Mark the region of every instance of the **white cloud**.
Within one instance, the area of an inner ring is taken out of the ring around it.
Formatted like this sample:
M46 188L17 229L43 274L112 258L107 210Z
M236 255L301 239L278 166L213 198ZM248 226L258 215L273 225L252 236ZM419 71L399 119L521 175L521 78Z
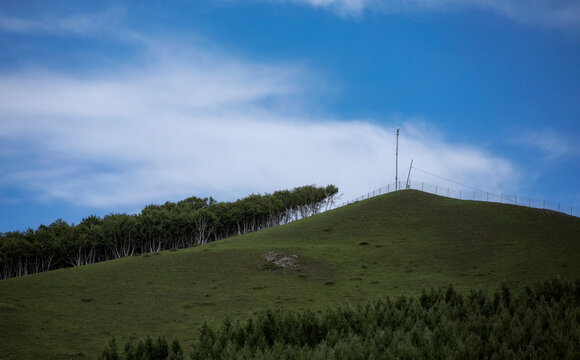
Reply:
M372 4L372 0L289 0L296 3L305 3L312 6L322 8L330 8L335 10L339 12L344 15L357 15L364 11L368 6ZM280 0L285 1L287 0Z
M132 69L119 69L82 77L46 71L26 70L0 76L0 152L6 153L4 147L23 146L13 168L0 178L0 186L16 186L47 200L60 199L79 205L106 208L138 209L148 203L182 199L191 195L212 195L222 200L231 200L255 192L259 193L308 184L337 184L347 200L394 180L394 127L377 125L369 122L314 117L299 109L313 96L312 89L318 82L312 72L298 65L278 64L258 64L230 56L218 51L207 52L193 48L170 51L171 59L161 55L148 64ZM489 190L508 189L517 182L517 172L509 162L474 147L447 143L442 135L413 124L418 122L409 118L401 137L401 164L407 164L412 157L418 166L446 177Z
M572 27L577 28L580 24L580 2L573 0L537 0L533 1L525 0L291 0L292 2L306 4L314 7L331 9L343 15L359 15L365 11L373 11L397 14L414 14L433 11L452 11L472 8L486 10L522 23L537 24L553 27L565 28ZM286 2L289 0L276 0L282 2Z
M539 150L546 158L551 160L564 157L571 155L580 155L580 147L567 135L553 128L544 128L546 129L525 130L521 131L521 135L518 137L513 139L513 143L517 145L521 145Z
M46 16L33 19L10 16L0 15L0 31L27 34L51 34L55 35L68 34L84 35L98 33L115 26L123 16L123 12L118 8L113 8L105 12L90 14L75 14L64 16Z

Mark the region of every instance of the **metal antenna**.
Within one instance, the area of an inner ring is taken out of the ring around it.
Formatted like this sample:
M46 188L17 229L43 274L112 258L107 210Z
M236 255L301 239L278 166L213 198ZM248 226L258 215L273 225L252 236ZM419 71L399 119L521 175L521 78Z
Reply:
M397 128L396 135L396 170L395 185L397 191L398 189L398 141L400 128Z
M406 189L409 189L410 187L410 175L413 163L413 159L412 158L411 163L409 169L406 185Z

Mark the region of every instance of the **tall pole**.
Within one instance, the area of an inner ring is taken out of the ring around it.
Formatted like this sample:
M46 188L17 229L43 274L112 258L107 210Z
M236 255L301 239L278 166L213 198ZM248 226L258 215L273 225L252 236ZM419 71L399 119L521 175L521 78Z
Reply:
M413 160L412 158L409 170L407 179L406 186L405 188L408 189L410 188L410 175L412 167L413 161Z
M396 135L396 168L395 187L397 191L398 189L398 141L400 128L397 128Z

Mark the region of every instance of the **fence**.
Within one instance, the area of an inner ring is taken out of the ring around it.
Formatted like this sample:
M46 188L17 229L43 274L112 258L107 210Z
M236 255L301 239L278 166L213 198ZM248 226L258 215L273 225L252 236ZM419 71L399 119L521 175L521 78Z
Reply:
M529 197L519 196L515 194L508 194L488 192L477 190L459 190L423 182L410 181L409 188L437 195L464 200L502 203L541 209L547 209L556 211L570 215L580 217L580 211L572 205L556 202L536 199ZM344 206L359 201L384 194L400 190L404 190L406 185L403 181L399 181L398 186L394 183L389 184L360 196L353 200L346 202L337 207Z

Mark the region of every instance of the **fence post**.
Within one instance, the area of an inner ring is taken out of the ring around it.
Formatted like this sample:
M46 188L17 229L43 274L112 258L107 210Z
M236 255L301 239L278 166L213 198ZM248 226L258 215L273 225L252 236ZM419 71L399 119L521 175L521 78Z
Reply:
M473 193L473 200L475 200L475 190Z
M422 183L421 187L421 191L423 191L424 185L423 181Z
M450 195L450 190L448 187L447 192L447 197L451 196Z
M518 205L517 204L517 195L514 195L514 204Z
M503 203L503 193L500 193L500 203Z
M560 203L558 203L558 211L560 211Z
M437 193L438 186L436 184L435 193L436 195Z
M487 192L486 201L489 202L489 192Z

